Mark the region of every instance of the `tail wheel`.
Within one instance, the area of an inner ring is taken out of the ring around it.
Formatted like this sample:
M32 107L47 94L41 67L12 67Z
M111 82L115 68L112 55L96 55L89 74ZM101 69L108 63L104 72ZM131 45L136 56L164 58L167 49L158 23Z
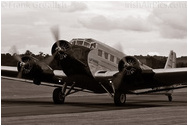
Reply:
M114 98L114 102L116 106L121 106L125 104L126 100L126 94L122 93L117 91L116 93L115 91Z
M64 103L65 97L63 93L62 92L62 88L56 88L53 92L53 100L55 104L63 104Z

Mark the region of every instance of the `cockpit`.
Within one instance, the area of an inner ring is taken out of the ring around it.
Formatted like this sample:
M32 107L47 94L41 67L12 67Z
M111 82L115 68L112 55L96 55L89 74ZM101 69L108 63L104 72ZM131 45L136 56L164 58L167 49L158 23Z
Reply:
M77 39L73 39L69 42L73 45L76 45L83 46L87 48L93 49L97 48L97 43L91 39L83 39L79 38Z

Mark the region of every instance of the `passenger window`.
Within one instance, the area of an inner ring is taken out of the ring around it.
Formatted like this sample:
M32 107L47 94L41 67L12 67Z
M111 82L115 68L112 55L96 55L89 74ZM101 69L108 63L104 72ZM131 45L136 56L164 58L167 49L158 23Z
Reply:
M120 60L121 59L117 58L116 63L118 64Z
M98 52L98 56L101 56L102 58L102 50L99 49Z
M112 55L110 55L110 61L114 62L114 56Z
M104 52L105 59L108 59L108 53L106 52Z

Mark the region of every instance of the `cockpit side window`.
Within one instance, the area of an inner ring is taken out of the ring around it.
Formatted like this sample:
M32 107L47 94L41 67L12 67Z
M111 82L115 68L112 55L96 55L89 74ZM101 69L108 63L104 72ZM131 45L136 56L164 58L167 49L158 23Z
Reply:
M89 48L90 47L90 43L86 42L84 42L84 46Z
M73 44L71 45L75 45L75 41L70 42Z
M89 48L93 49L97 48L97 44L95 43L91 43L91 47Z

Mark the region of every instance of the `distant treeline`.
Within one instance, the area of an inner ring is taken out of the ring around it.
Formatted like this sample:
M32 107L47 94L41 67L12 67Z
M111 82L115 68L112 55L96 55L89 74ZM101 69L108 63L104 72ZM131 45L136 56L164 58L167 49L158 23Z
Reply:
M141 61L143 63L150 67L155 69L160 68L164 68L167 58L168 57L160 56L148 56L150 55L146 56L141 56L142 55L138 56L134 56ZM187 67L187 56L183 56L176 59L176 67L178 68L183 67Z
M141 56L134 56L137 58L143 63L147 65L152 68L156 69L159 68L164 68L167 58L168 57L158 56L145 56L139 55ZM17 62L18 62L11 54L7 53L5 54L1 54L1 66L17 66ZM26 53L21 55L21 56L24 55L31 55L36 58L40 60L41 61L45 59L46 58L50 57L50 55L46 54L44 54L41 52L37 55L32 54L28 49L26 52ZM187 57L185 56L183 57L181 57L177 58L177 67L187 67ZM48 65L54 69L62 69L57 65L57 61L55 60L53 61Z
M14 56L8 53L4 54L1 54L1 66L17 66L18 61L14 58ZM32 53L28 50L24 53L26 54L21 54L20 56L30 55L36 58L40 61L46 61L43 59L49 58L47 57L51 57L51 56L47 54L44 54L41 52L40 51L38 55L36 55ZM61 69L60 66L57 65L57 61L55 60L54 60L49 64L48 64L51 68L56 69L56 70Z

